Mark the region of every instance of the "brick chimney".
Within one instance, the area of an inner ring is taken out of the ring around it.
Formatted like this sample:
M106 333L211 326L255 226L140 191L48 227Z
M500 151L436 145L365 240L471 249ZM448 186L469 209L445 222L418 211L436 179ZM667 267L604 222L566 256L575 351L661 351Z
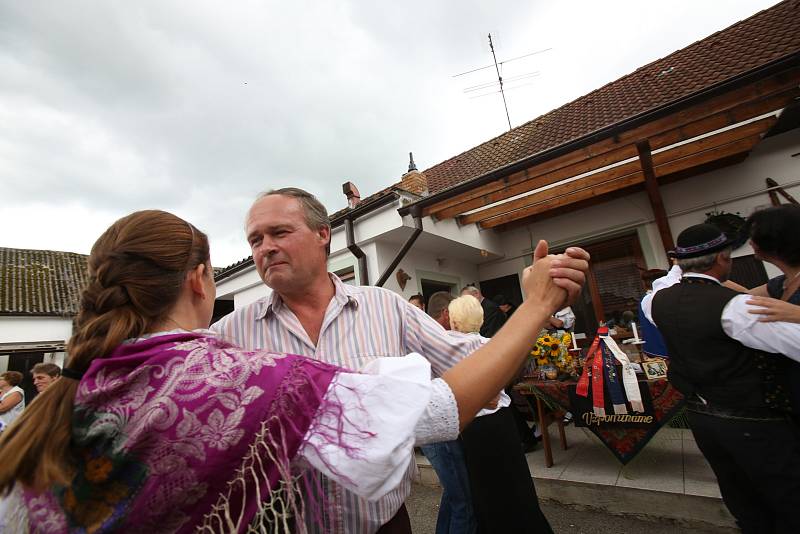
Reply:
M427 196L428 192L428 185L426 176L422 172L418 171L413 158L413 153L409 152L409 163L408 172L404 174L398 187L404 190L420 196Z
M342 189L347 199L349 208L354 208L360 203L361 199L360 193L354 183L348 181L342 185Z

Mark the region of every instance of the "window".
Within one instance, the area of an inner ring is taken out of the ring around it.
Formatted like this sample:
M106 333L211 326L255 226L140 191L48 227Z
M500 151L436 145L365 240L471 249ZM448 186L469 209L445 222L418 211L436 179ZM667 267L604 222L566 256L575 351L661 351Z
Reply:
M350 265L350 266L340 269L334 272L340 279L344 283L350 285L357 285L354 266Z
M637 234L633 234L583 246L592 255L588 280L579 302L573 308L578 317L580 309L584 316L583 326L591 334L599 321L610 321L619 322L624 311L632 311L635 317L638 313L638 304L645 293L645 287L641 274L644 270L644 262Z

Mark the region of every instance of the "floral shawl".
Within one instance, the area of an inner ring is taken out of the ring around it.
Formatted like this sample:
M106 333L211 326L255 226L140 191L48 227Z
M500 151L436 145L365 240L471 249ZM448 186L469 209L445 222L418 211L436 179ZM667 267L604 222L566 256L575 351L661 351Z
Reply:
M338 368L298 356L240 349L205 333L181 332L125 343L107 358L96 359L82 378L76 395L73 425L73 440L78 470L71 484L40 495L24 491L24 506L30 531L51 533L82 532L287 532L304 530L305 506L318 513L323 503L304 503L298 493L319 494L301 483L313 484L312 477L295 473L290 465L312 423L324 413L342 414L341 406L322 399ZM327 430L333 443L343 439L334 428Z

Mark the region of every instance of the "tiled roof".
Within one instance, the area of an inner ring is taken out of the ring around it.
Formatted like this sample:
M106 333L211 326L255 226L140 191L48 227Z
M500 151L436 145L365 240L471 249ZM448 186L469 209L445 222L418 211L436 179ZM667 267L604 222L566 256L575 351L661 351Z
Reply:
M39 250L0 248L0 315L49 315L69 317L77 314L81 293L87 283L87 256L75 253Z
M638 115L686 97L779 59L800 52L800 0L786 0L730 27L645 66L582 97L424 171L431 195L502 168L515 162L580 138Z
M239 271L244 269L253 264L252 256L248 256L248 257L222 268L214 268L214 280L217 282L232 275Z

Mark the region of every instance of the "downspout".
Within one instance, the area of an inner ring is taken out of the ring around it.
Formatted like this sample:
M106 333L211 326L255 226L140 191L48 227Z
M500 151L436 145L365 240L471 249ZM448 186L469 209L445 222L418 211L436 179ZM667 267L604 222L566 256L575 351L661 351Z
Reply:
M366 255L360 247L355 242L353 221L351 217L347 217L344 221L347 249L357 258L359 274L359 281L360 285L369 285L369 281Z
M397 266L407 253L423 229L421 216L422 212L422 207L414 205L410 208L409 212L414 220L414 230L396 256L380 277L374 286L382 287Z

